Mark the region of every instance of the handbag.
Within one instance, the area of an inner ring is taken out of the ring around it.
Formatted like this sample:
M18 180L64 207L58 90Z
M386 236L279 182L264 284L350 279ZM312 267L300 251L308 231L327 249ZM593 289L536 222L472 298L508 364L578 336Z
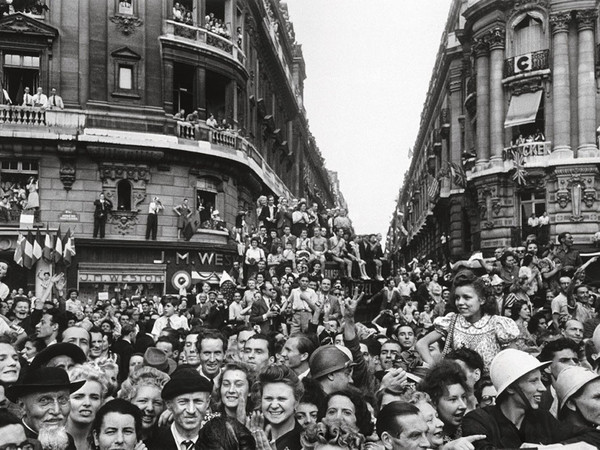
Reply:
M448 353L452 351L453 342L454 338L454 333L456 322L458 318L458 314L455 314L452 318L449 325L447 337L442 353L442 358L444 358Z

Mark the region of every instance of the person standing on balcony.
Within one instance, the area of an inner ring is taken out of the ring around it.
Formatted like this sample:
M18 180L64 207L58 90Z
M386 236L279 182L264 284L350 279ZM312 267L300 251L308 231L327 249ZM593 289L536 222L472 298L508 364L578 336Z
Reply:
M539 220L536 216L535 212L534 210L528 220L529 232L529 234L532 234L536 236L536 240L538 238L538 234L540 226Z
M549 227L550 229L549 221L550 219L546 210L539 219L539 230L538 241L540 246L544 246L548 244L549 236Z
M206 121L206 125L213 129L216 129L218 124L213 114L210 114L208 119Z
M2 89L2 94L0 97L0 104L7 105L12 105L12 102L8 93L6 90L7 89Z
M30 90L29 86L24 88L23 101L22 106L28 107L32 107L34 104L33 100L33 96L30 94Z
M190 217L192 216L193 212L189 206L188 199L184 198L182 203L174 207L173 211L178 215L177 224L178 239L181 239L183 231L188 223Z
M146 241L152 237L152 241L157 239L158 213L165 208L160 201L159 197L154 197L152 201L149 204L149 210L146 231Z
M100 233L100 238L105 238L105 227L109 211L111 210L113 206L111 201L105 198L104 194L102 192L98 199L94 201L95 210L94 215L94 223L93 238L96 238Z
M49 98L47 103L46 108L52 110L63 110L64 108L64 104L62 98L58 95L57 94L56 88L52 88L51 90L51 94Z
M546 140L544 134L539 130L541 129L537 128L533 138L535 142L543 142Z
M38 188L38 180L31 176L28 180L27 188L28 194L27 201L25 209L29 209L38 210L40 205L39 201Z
M48 100L47 96L43 93L43 88L38 86L37 90L37 94L33 95L33 106L39 108L46 108L48 101Z

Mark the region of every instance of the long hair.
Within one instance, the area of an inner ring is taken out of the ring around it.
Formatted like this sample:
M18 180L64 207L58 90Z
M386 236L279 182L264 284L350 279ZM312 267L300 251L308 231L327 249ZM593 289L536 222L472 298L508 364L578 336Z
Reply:
M477 294L484 302L481 306L482 315L484 314L493 315L498 314L496 303L493 298L492 288L481 278L475 275L473 271L466 269L460 271L455 275L452 286L450 299L446 307L446 313L451 312L457 312L456 303L455 292L458 287L471 286Z

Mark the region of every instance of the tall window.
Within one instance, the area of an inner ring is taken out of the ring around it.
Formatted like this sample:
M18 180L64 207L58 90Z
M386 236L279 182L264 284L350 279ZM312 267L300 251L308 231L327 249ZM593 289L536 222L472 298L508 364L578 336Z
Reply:
M38 86L39 82L40 54L35 54L5 53L3 60L3 72L4 78L2 81L4 89L6 89L13 104L22 105L24 90L27 86L33 96Z
M132 191L132 187L131 183L127 180L122 180L117 183L117 198L118 210L127 211L131 210Z
M121 65L119 66L118 81L118 86L120 90L129 90L133 89L133 69L131 66Z
M517 56L542 50L547 49L543 18L538 12L528 12L518 17L513 23L513 29L512 56Z
M534 212L538 219L546 210L546 195L545 191L533 191L535 192L528 191L520 194L521 210L521 220L522 238L525 239L528 234L536 233L528 226L528 220Z

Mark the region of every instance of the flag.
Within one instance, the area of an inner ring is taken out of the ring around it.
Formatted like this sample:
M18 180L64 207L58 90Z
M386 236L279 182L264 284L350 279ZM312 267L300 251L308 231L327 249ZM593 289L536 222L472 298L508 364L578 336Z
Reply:
M36 232L35 238L33 244L33 264L34 264L42 258L43 252L42 246L41 243L41 236L38 228Z
M56 234L54 245L53 259L55 263L61 262L60 261L63 255L63 243L61 238L60 225L59 227Z
M51 263L52 261L53 244L53 240L48 228L47 226L47 228L44 240L43 253L43 258L46 262Z
M33 240L34 238L30 230L24 243L23 258L23 266L30 270L33 265Z
M63 239L64 245L64 251L63 253L64 261L67 266L71 264L72 258L76 254L75 249L75 245L74 238L71 233L69 228Z
M14 255L14 259L15 263L22 267L24 262L23 260L24 252L23 254L23 249L25 238L20 232L19 234L16 243L16 247Z
M433 201L436 197L438 193L439 186L439 182L437 178L434 177L431 183L430 184L428 191L428 195L431 201L432 200Z

